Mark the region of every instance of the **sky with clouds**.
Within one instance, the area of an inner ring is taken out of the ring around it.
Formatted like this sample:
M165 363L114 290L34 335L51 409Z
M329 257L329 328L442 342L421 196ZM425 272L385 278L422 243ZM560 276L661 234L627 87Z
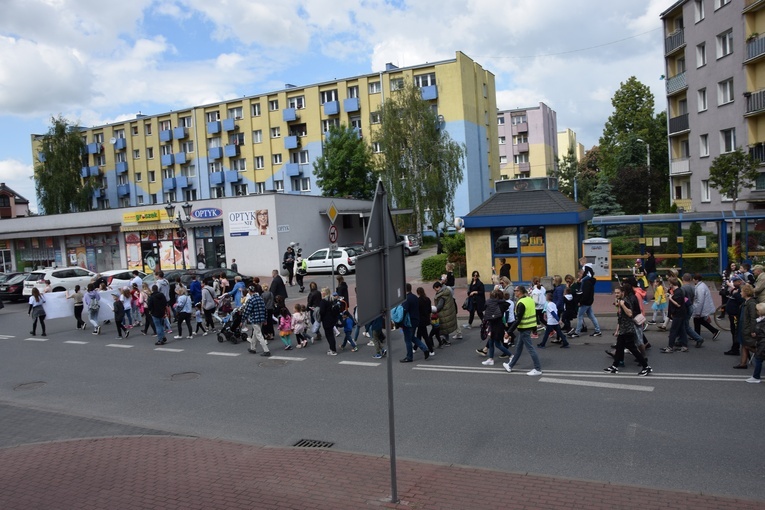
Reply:
M287 83L302 85L380 71L388 61L401 67L453 58L459 49L496 75L497 103L500 109L536 106L541 100L557 111L558 129L572 128L587 148L596 144L612 108L610 99L621 83L633 75L653 90L658 111L665 109L664 91L663 36L659 17L675 0L375 0L132 0L128 2L105 2L101 0L3 0L0 21L0 180L35 203L30 134L47 132L51 117L59 115L88 127L135 117L136 113L152 114L280 89Z

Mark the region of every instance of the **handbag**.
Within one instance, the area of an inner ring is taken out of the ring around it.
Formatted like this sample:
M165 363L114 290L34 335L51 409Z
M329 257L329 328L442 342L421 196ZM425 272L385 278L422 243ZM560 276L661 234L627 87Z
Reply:
M464 310L468 310L468 311L472 309L472 301L471 297L467 296L462 305L462 309Z
M641 313L640 313L633 317L633 321L636 325L640 326L644 325L646 321L646 317Z

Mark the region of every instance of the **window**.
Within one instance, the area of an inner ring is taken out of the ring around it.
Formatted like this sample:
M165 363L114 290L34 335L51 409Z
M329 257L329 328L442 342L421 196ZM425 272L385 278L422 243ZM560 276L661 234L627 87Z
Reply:
M191 128L193 125L191 116L187 116L179 119L180 126L183 127L187 128Z
M728 55L733 52L733 38L732 29L730 29L722 33L717 36L717 58L719 59Z
M390 90L392 91L396 91L404 88L404 79L402 78L392 78L390 81Z
M169 120L162 120L164 121L160 121L159 125L160 131L166 131L171 129L171 121Z
M735 133L735 128L729 128L731 129L721 130L720 133L720 153L726 153L733 152L736 146Z
M135 123L134 125L131 125L131 135L133 136L137 136L138 134L138 127Z
M208 164L209 172L210 173L214 173L223 171L223 167L221 162L211 162Z
M98 166L105 166L106 159L104 155L98 154L99 155L95 155L95 164Z
M215 122L220 120L220 112L216 111L212 111L214 112L207 112L206 115L206 122Z
M731 0L715 0L715 10L716 10L730 3Z
M414 76L414 80L415 86L420 87L431 86L436 85L436 76L435 72L426 74Z
M520 115L512 116L511 119L513 125L518 125L527 122L527 118L525 114L524 115Z
M98 133L94 134L94 142L97 143L103 144L104 140L104 136L103 133Z
M270 134L271 138L279 138L280 136L280 127L272 127L270 130Z
M381 83L378 81L374 82L370 82L368 86L369 93L372 94L380 93L381 91Z
M154 171L149 171L148 174L148 178L150 183L152 183L156 182L156 172Z
M498 125L503 125L505 124L505 120L504 116L498 116Z
M208 146L208 150L213 148L217 148L221 146L221 141L220 137L213 137L208 140L207 144Z
M117 178L117 185L123 185L128 184L128 180L127 175L123 174L124 175L119 175Z
M140 159L140 151L139 149L135 149L134 151L133 149L133 159Z
M339 119L324 119L326 120L322 120L322 131L326 133L327 132L329 132L331 127L339 127L340 124Z
M513 145L523 144L524 143L528 143L528 135L517 135L513 137Z
M677 105L678 111L678 115L684 115L688 113L687 100L688 99L682 98L684 99L679 99Z
M755 182L755 190L760 191L765 190L765 173L760 173L757 178Z
M183 190L184 200L188 202L188 201L192 201L197 200L197 193L195 189L185 189L187 190Z
M236 133L229 135L229 144L232 145L244 145L245 141L245 137L244 133Z
M266 192L266 183L264 182L257 182L255 183L256 187L256 193L258 194L262 194Z
M255 156L254 160L256 169L263 169L264 167L264 157L262 156Z
M704 1L706 0L695 0L695 22L697 23L703 20L705 18Z
M214 198L224 198L225 196L225 191L224 187L212 187L211 190L211 197Z
M130 206L129 199L128 197L124 197L119 199L119 207L128 207Z
M256 117L261 116L261 107L260 103L255 103L251 105L251 113L253 117Z
M483 97L486 98L488 97L488 91L487 84L485 83L483 83Z
M147 136L151 136L152 134L152 126L150 123L146 123L145 126L145 135Z
M185 141L187 142L182 142L180 146L182 152L189 153L193 153L194 151L194 142L192 141Z
M125 137L125 133L124 129L118 129L114 130L114 137L118 139L124 139Z
M242 107L234 107L228 109L228 118L231 119L239 120L243 118L243 111Z
M372 149L373 153L381 153L382 151L381 143L379 142L373 142L372 145Z
M500 136L499 139L499 144L502 145L506 144L506 137L504 136Z
M704 202L709 202L711 201L711 197L709 181L707 180L702 180L701 183L701 201Z
M174 170L171 168L167 168L162 170L162 178L165 179L173 178L175 177Z
M143 195L138 195L137 198L137 205L140 205L138 206L144 205L144 199Z
M499 159L499 163L503 165L507 163L507 156L505 155L501 155Z
M194 163L186 165L182 165L180 170L181 174L181 176L188 177L195 177L196 175L196 168L194 164L192 164Z
M171 191L170 191L163 193L163 202L166 203L174 201L175 197L175 193Z
M680 157L683 158L689 158L690 156L690 144L688 139L687 138L685 139L680 141L679 143Z
M379 112L374 112L370 113L370 120L371 124L380 124L381 122L381 113Z
M708 107L707 100L707 92L706 88L697 90L697 96L698 110L699 112L706 111Z
M697 69L707 64L706 46L705 42L696 46Z
M269 100L269 111L278 111L279 109L279 104L278 99L272 99L274 100Z
M232 186L233 196L244 196L248 195L248 185L246 184L235 184L233 185Z
M295 96L297 97L288 98L288 108L302 109L305 108L305 103L304 96Z
M283 180L274 180L274 190L278 192L283 192L284 190L284 185Z
M115 154L115 162L122 162L122 163L126 162L126 155L124 152L120 152L120 153Z
M301 151L292 153L290 159L292 163L301 164L309 164L309 153L306 149Z
M362 127L361 120L360 116L351 116L349 119L351 127L356 129L360 137L362 134Z
M168 144L169 145L162 145L161 148L161 155L169 155L173 153L172 150L172 146Z
M272 162L275 166L276 165L282 164L282 155L281 153L277 153L272 156Z
M138 182L142 182L142 173L140 172L135 172L135 181Z
M242 158L240 159L236 159L231 161L231 169L236 171L238 172L242 172L246 171L246 159Z
M262 130L254 130L252 134L253 142L254 143L262 143Z
M359 96L359 87L357 86L349 86L347 90L348 98L358 98Z
M303 178L299 177L295 177L291 179L292 183L292 190L302 192L311 192L310 183L310 178L305 177Z
M320 104L324 104L328 102L336 101L338 100L337 89L333 90L324 91L320 92Z
M289 127L289 135L292 136L304 137L307 136L307 125L305 123L297 124Z
M527 163L529 162L529 154L527 153L523 153L515 155L513 157L514 164Z
M718 105L723 105L734 101L733 78L718 83Z
M709 155L708 134L703 134L699 136L699 143L700 157L708 157Z
M157 204L158 202L158 197L156 193L150 195L150 203L153 204Z

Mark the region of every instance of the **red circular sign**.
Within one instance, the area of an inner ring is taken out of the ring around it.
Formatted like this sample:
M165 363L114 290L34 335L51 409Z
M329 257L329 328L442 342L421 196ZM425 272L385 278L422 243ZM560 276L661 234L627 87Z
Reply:
M333 244L337 242L338 238L338 230L336 226L335 225L331 225L328 232L329 236L329 242Z

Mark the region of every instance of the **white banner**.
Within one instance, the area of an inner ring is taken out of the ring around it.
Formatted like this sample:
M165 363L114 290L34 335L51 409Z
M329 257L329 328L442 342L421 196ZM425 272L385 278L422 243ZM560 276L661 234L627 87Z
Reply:
M67 292L52 292L43 295L45 302L43 306L46 313L46 319L69 318L74 318L74 300L66 298ZM100 302L99 319L113 318L113 306L114 300L112 295L117 294L118 290L107 291L99 292L100 298ZM82 313L87 315L87 306Z

